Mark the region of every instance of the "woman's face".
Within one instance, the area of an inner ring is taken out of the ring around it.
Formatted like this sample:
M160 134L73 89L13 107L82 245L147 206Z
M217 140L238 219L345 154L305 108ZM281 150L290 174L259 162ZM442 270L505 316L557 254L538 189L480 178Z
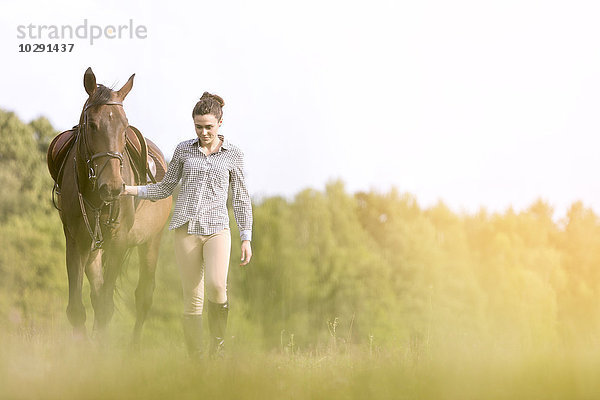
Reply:
M195 115L193 119L194 119L195 130L198 137L200 141L202 146L209 146L219 141L218 135L218 131L221 124L222 124L222 120L219 121L213 114L206 114L204 115Z

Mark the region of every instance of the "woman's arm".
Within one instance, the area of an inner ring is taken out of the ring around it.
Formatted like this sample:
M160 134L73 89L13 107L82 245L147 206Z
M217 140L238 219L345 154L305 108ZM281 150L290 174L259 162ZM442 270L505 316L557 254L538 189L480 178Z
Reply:
M240 152L240 156L235 162L231 172L231 177L230 184L232 191L232 204L235 218L239 228L240 236L242 241L246 240L250 241L252 234L252 224L253 220L251 202L245 181L244 172L244 162L243 153Z
M230 184L232 191L232 204L236 221L238 225L241 241L242 239L241 256L242 266L248 264L252 256L250 241L252 236L252 225L253 221L251 201L245 181L244 170L244 157L242 152L232 168Z
M166 173L162 181L155 184L151 184L140 186L131 186L125 185L123 194L136 196L144 199L148 199L154 201L165 198L171 195L174 189L181 178L183 162L181 155L181 147L179 144L175 150L173 157L169 165Z

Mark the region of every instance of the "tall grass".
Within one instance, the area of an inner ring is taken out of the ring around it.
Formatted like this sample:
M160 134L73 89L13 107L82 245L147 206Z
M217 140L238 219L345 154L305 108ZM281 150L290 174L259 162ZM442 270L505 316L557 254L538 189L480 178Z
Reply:
M0 398L16 399L102 399L125 398L162 399L166 398L183 399L209 398L222 399L521 399L591 399L600 397L600 382L597 378L600 367L600 348L529 348L481 346L476 343L460 342L437 343L419 348L415 345L399 346L393 349L375 347L375 351L370 351L370 346L333 343L318 349L266 352L238 340L231 340L225 359L193 363L186 357L179 331L175 330L169 339L148 331L143 347L137 352L127 345L128 332L112 329L111 339L101 346L93 340L76 342L65 331L63 326L58 326L52 331L44 332L24 331L2 335L0 363Z

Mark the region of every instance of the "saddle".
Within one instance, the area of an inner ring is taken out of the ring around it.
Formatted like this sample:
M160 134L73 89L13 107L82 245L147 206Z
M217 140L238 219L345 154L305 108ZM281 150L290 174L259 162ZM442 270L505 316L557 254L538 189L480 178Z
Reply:
M155 143L144 137L138 129L130 125L126 132L126 153L132 167L136 185L144 185L151 182L154 183L163 179L166 172L167 166L162 153ZM63 171L67 156L76 142L77 126L61 133L54 138L49 146L47 154L47 162L49 171L56 184L60 187L62 180Z

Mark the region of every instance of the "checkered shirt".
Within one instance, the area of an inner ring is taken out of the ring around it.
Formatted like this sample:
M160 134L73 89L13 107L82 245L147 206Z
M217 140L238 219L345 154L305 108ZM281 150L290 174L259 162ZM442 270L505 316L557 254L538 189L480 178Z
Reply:
M227 201L229 186L232 191L232 203L234 214L242 240L251 240L253 218L250 197L244 180L244 155L242 151L219 134L222 142L220 149L216 152L207 156L201 151L198 138L185 141L178 144L165 176L161 182L138 187L138 197L155 201L170 196L180 180L182 183L169 229L173 230L189 222L188 227L188 234L209 235L229 227L229 217L227 209Z

